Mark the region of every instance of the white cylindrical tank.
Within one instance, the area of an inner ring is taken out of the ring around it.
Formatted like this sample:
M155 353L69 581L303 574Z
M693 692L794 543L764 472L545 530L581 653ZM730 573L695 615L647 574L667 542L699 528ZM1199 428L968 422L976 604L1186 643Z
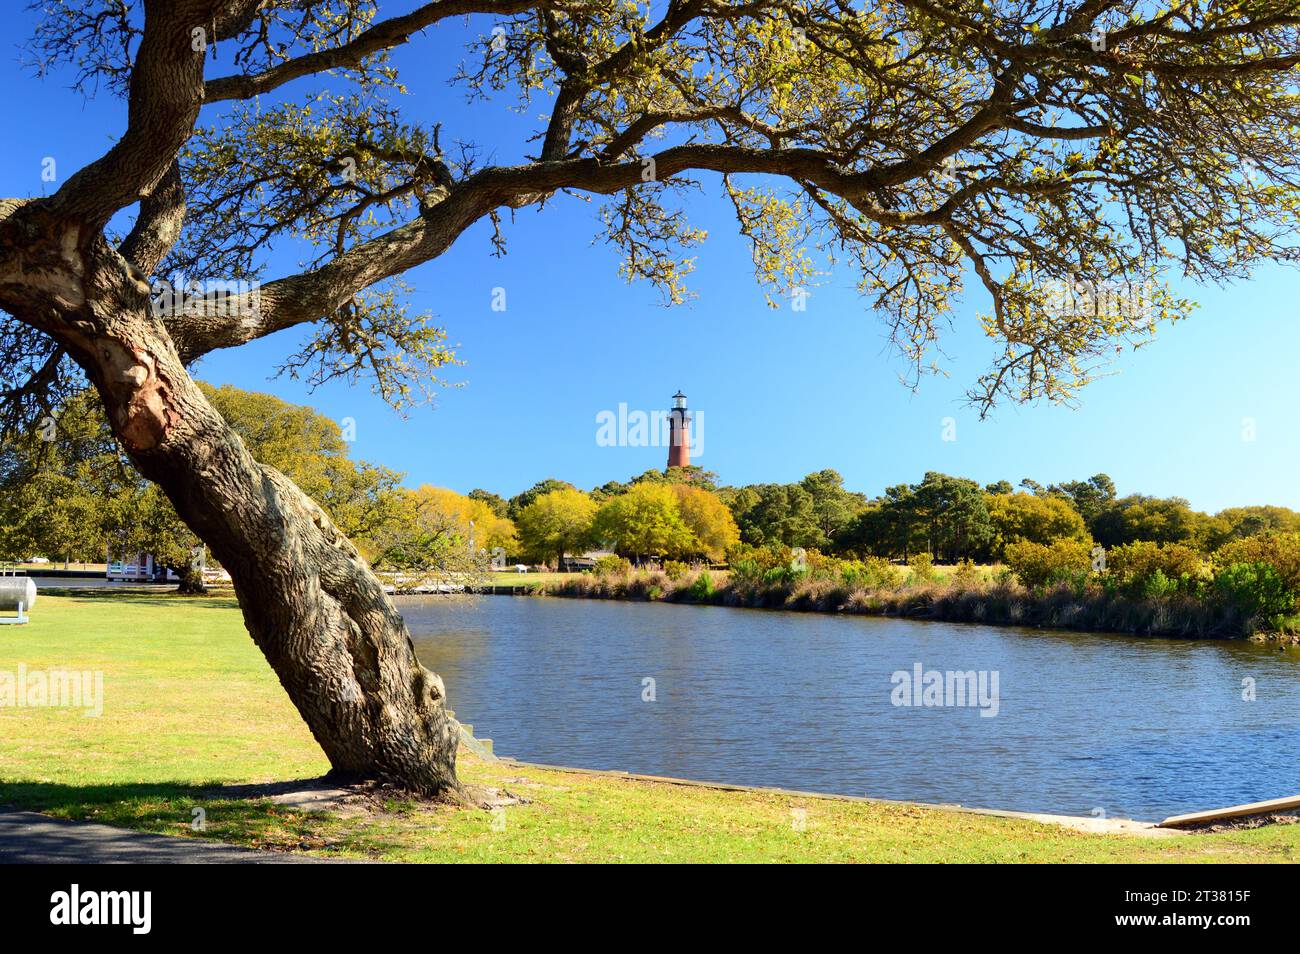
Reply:
M30 610L37 597L37 588L35 583L31 578L24 576L0 576L0 610L7 611L15 611L21 601L24 610Z

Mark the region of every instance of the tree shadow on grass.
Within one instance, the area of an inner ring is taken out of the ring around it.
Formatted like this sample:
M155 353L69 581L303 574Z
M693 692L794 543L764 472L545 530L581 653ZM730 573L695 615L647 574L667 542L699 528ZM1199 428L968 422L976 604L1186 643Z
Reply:
M305 810L300 804L280 804L273 800L278 793L308 790L319 786L320 779L309 779L268 785L163 783L123 783L100 785L71 785L32 781L0 781L0 808L31 811L73 821L88 821L150 833L225 841L244 846L285 851L330 850L334 843L325 833L339 822L332 812Z
M90 601L128 603L134 606L163 606L171 608L178 606L193 606L217 609L234 608L238 606L233 590L215 590L204 596L195 596L178 593L174 590L129 590L109 588L85 588L44 586L38 592L42 595Z

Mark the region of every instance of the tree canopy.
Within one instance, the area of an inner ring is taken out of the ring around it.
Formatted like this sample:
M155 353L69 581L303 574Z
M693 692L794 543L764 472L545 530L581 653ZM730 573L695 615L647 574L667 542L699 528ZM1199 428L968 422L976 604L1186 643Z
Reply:
M691 541L676 555L691 556L701 556L716 561L722 560L729 549L740 542L740 532L730 511L717 495L703 487L689 484L677 484L673 486L682 520L691 535Z
M541 493L520 509L516 518L520 543L524 553L536 561L545 562L551 557L556 557L557 568L569 552L581 552L592 542L593 524L599 506L588 495L571 487L565 486Z
M1162 288L1166 270L1215 282L1244 275L1256 260L1295 261L1297 3L1286 0L1184 3L1165 10L1139 3L886 0L858 11L822 0L674 0L649 19L636 5L555 0L439 0L390 17L372 0L200 0L150 5L135 0L51 1L28 48L45 70L67 69L79 89L135 98L130 127L120 144L62 186L47 204L98 225L145 197L121 251L139 273L260 279L276 241L296 241L309 251L308 270L263 284L256 321L209 319L182 308L165 321L187 360L306 322L318 327L282 369L314 381L370 373L383 396L403 405L452 357L443 332L405 311L401 273L440 254L475 220L493 218L502 246L509 238L499 211L540 204L564 192L596 196L600 234L624 253L624 270L680 301L691 260L682 253L703 238L685 215L694 174L716 174L752 247L757 275L781 299L815 283L828 255L858 272L861 289L919 375L970 276L989 297L983 325L996 357L970 394L985 409L1000 398L1068 400L1123 344L1140 344L1191 306ZM470 97L515 96L522 107L550 104L528 161L494 166L482 156L520 151L487 128L451 130L409 108L389 51L466 15L483 14L464 35L468 57L452 78ZM20 348L9 323L10 404L33 413L74 368L67 343ZM206 50L219 43L236 71L207 70ZM12 287L0 303L22 321L30 310ZM2 214L23 218L32 201L13 200Z
M611 542L616 552L638 558L655 555L680 556L690 552L696 545L691 529L684 520L678 497L673 486L656 482L643 482L632 485L624 494L613 497L600 507L592 532L598 540Z
M507 554L519 549L515 528L509 519L498 516L487 502L443 488L424 485L415 490L400 488L394 493L386 515L366 541L375 569L395 572L407 586L449 583L473 587L487 580L486 574L494 567L502 567Z
M1022 494L991 494L987 499L987 507L993 532L989 548L991 555L1000 560L1007 545L1024 541L1047 545L1058 539L1089 540L1085 518L1071 501L1055 495L1039 496Z
M800 484L758 484L742 488L733 495L731 505L746 542L756 545L775 545L815 547L823 540L813 495Z

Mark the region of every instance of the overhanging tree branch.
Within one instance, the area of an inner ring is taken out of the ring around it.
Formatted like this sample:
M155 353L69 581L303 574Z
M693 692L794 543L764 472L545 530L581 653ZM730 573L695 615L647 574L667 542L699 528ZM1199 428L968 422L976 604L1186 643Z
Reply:
M203 99L203 69L206 47L195 43L194 29L212 30L211 43L226 31L236 32L246 26L261 0L151 0L145 3L145 25L131 74L127 126L124 136L102 157L72 176L49 201L59 215L82 221L97 231L119 210L149 195L176 159L177 154L191 134Z
M507 15L533 9L557 9L566 6L565 0L435 0L407 14L379 22L345 44L296 57L257 74L238 74L210 79L205 84L204 101L208 103L252 98L269 92L295 79L318 74L330 70L357 67L368 57L407 43L413 35L447 18L475 14Z

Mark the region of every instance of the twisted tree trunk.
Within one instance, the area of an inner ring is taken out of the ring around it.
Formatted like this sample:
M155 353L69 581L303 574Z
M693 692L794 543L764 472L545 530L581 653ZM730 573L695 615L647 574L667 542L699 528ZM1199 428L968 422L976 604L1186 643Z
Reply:
M403 619L362 557L318 505L278 471L258 463L190 378L161 317L152 311L148 287L101 238L79 243L75 227L39 220L18 240L25 244L20 283L0 281L6 292L4 305L58 340L84 369L100 394L114 431L141 473L163 489L186 524L208 545L232 578L247 627L340 778L380 778L425 795L460 796L455 767L458 730L447 714L442 680L419 663Z
M319 506L278 471L257 463L183 370L168 339L151 331L149 319L127 320L128 334L101 337L94 343L103 359L93 376L119 434L143 474L160 485L187 524L207 544L232 577L247 627L340 777L379 777L430 796L456 790L455 757L458 734L447 715L442 680L419 664L404 621L365 561Z

